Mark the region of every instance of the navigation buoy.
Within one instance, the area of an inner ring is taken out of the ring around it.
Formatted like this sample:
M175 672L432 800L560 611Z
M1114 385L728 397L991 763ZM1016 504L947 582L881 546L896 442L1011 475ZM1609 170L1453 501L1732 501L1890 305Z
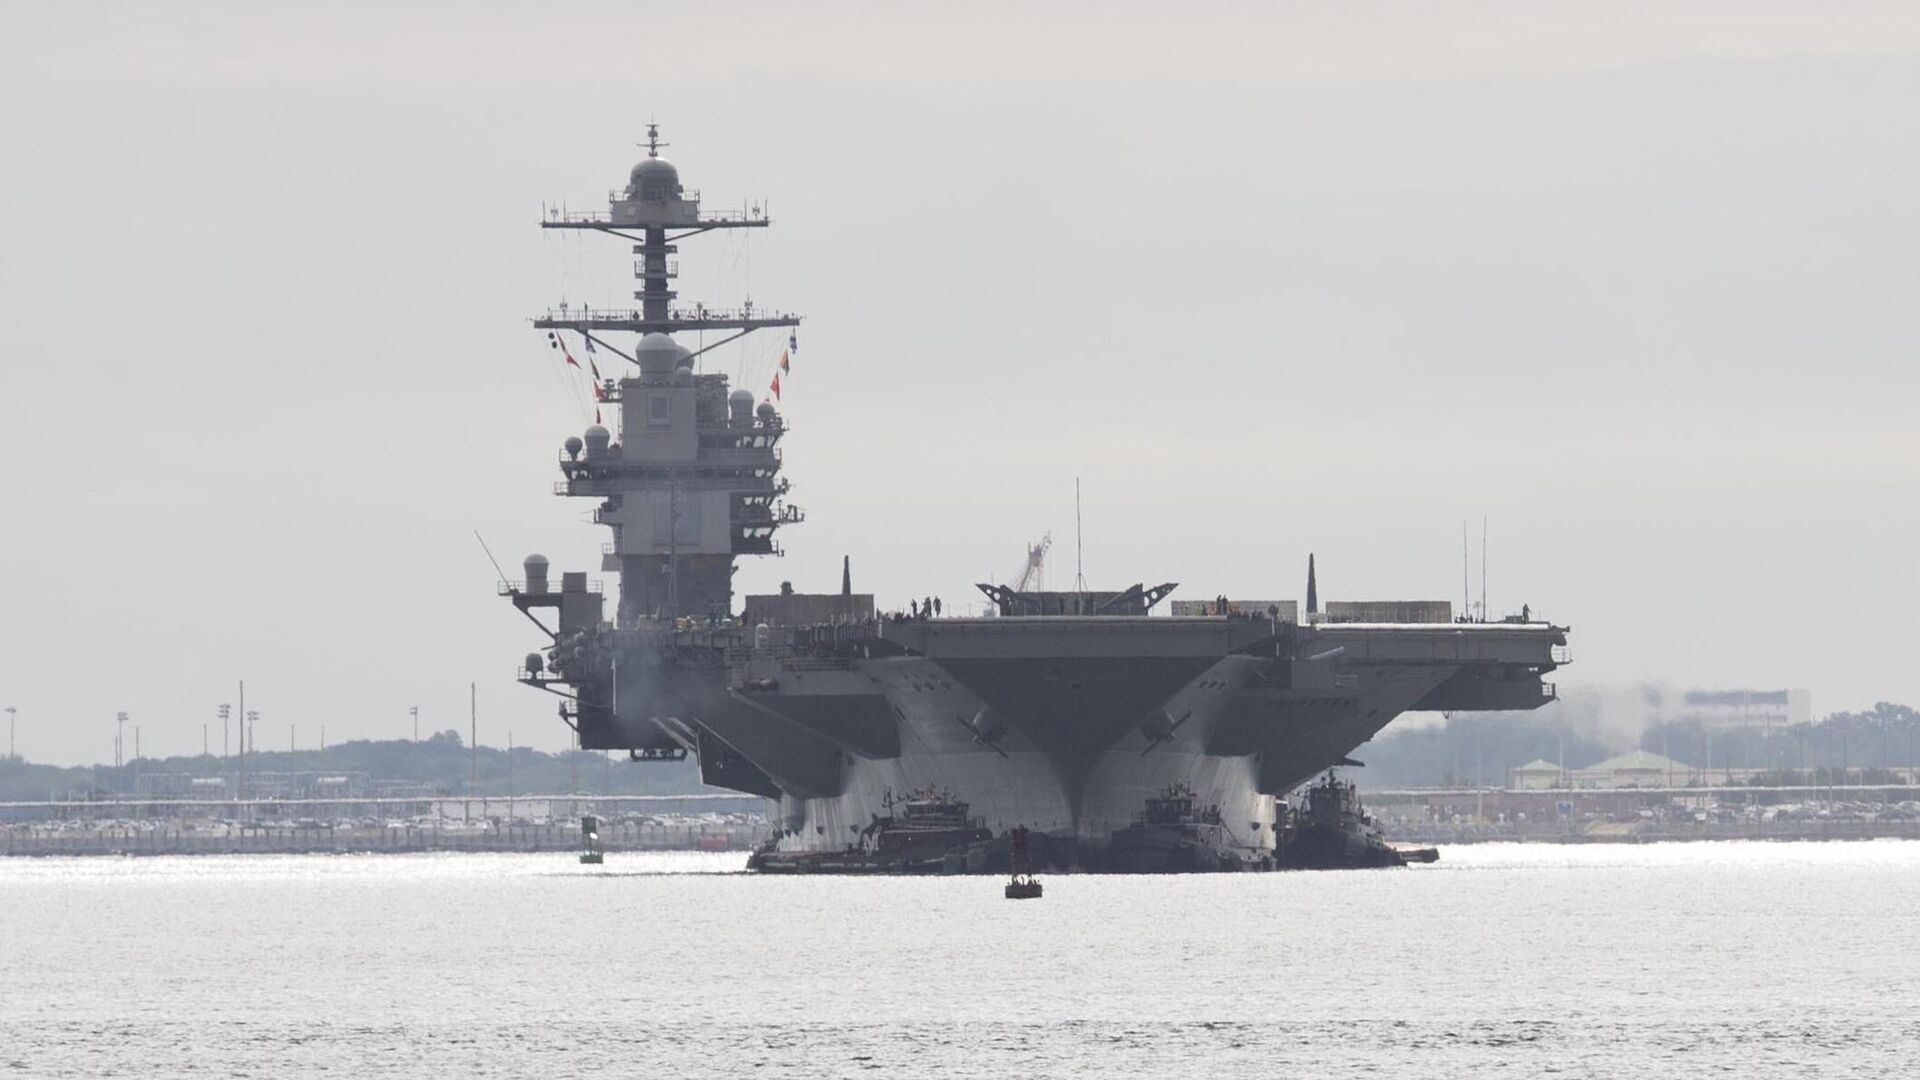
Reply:
M1009 834L1012 877L1003 891L1006 899L1021 899L1038 898L1042 896L1042 885L1029 872L1029 851L1027 830L1022 826L1015 826Z
M598 830L599 824L597 817L593 815L581 815L582 849L578 861L584 865L599 865L604 863L604 854Z

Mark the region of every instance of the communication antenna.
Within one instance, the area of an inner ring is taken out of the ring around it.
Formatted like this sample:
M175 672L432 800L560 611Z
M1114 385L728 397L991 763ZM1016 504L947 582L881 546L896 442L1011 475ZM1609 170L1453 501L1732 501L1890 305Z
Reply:
M474 535L499 576L499 580L503 582L508 581L507 577L479 532L475 528Z
M1482 559L1482 581L1480 615L1483 622L1488 621L1487 592L1487 517L1483 514Z
M1076 568L1075 589L1076 593L1084 595L1086 590L1083 569L1083 555L1081 501L1081 479L1076 477L1075 487L1076 497Z

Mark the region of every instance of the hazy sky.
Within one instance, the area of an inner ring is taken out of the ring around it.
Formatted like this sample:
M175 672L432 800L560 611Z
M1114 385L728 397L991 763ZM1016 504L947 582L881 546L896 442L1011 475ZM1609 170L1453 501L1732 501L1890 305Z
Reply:
M604 534L551 491L557 445L589 418L529 317L556 299L611 301L632 290L622 244L537 230L542 199L593 208L626 176L649 118L659 118L685 182L716 208L770 199L772 231L684 243L682 296L792 308L807 315L789 387L787 467L809 521L783 534L787 558L744 561L740 589L835 589L844 552L858 587L894 604L1016 572L1026 540L1054 531L1054 582L1072 581L1073 478L1085 483L1085 573L1096 587L1177 579L1185 596L1299 597L1309 550L1327 598L1459 598L1461 520L1491 519L1490 601L1572 624L1575 661L1562 682L1809 686L1817 711L1920 698L1914 619L1920 608L1920 303L1920 5L1902 4L996 5L700 5L523 5L9 4L0 48L0 705L18 706L22 754L62 762L110 758L114 711L130 711L149 753L189 753L242 676L266 746L404 733L414 703L429 729L466 724L468 681L478 681L482 740L560 747L567 739L546 698L510 680L537 635L496 596L475 528L511 568L536 549L564 568L594 566ZM758 390L777 340L710 354Z

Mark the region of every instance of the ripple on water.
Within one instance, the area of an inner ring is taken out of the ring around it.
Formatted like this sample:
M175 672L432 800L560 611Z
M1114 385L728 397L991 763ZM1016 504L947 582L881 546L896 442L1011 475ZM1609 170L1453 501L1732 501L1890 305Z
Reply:
M1448 847L1439 865L1400 871L1224 877L1054 877L1041 903L1006 904L994 879L777 879L738 874L739 855L618 856L596 869L557 856L461 855L9 860L0 864L0 1062L13 1075L64 1077L170 1073L270 1076L814 1076L873 1071L919 1076L1138 1076L1358 1072L1405 1076L1899 1075L1920 1051L1920 974L1896 958L1920 956L1920 843Z

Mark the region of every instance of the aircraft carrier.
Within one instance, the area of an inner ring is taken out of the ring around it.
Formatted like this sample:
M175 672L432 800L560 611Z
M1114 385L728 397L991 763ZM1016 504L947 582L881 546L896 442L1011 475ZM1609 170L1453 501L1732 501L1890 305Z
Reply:
M1456 617L1448 602L1320 603L1309 567L1305 603L1213 599L1162 606L1174 583L1064 592L983 584L991 614L877 610L872 594L855 593L844 562L838 589L735 597L731 583L738 558L780 554L775 534L803 520L784 475L782 410L701 364L701 353L756 331L784 332L796 349L799 315L748 306L731 310L678 300L677 245L699 235L771 224L763 207L710 212L682 182L650 126L646 153L603 211L546 211L542 228L600 233L633 246L634 306L614 309L559 307L533 320L572 361L573 344L592 358L595 397L616 415L563 441L556 494L594 502L593 520L611 531L600 570L618 576L614 610L585 570L552 575L545 557L528 556L523 579L500 588L549 638L518 672L523 683L560 696L559 711L584 748L626 750L636 762L696 759L706 783L776 799L776 840L753 858L757 870L814 872L1004 870L1009 831L1028 829L1036 865L1124 870L1228 870L1278 866L1293 826L1285 796L1347 756L1404 710L1531 710L1554 697L1543 677L1565 661L1566 629L1527 618ZM835 512L882 514L879 504Z

